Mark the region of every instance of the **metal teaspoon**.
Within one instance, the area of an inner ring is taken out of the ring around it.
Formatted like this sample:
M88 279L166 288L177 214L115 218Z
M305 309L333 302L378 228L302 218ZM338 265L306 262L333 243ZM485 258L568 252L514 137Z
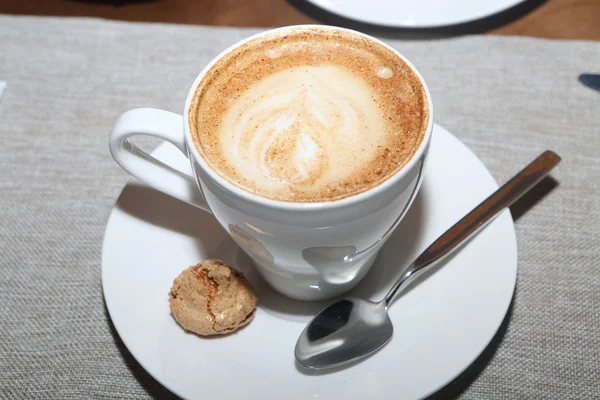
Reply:
M366 300L349 298L338 301L323 310L311 320L298 339L295 350L295 357L302 366L313 369L321 369L339 366L359 360L381 348L392 338L393 326L387 312L392 300L396 294L410 286L417 276L448 255L461 244L482 228L501 211L512 204L544 178L560 160L559 156L551 151L546 151L443 234L414 261L393 285L384 298L377 303Z

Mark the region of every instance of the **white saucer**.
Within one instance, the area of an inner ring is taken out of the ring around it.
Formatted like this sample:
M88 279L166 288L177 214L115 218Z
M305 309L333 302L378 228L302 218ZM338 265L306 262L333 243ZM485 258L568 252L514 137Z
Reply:
M517 274L517 250L514 226L509 212L505 211L442 267L398 299L389 312L395 327L393 340L382 350L359 364L323 373L313 373L296 365L293 354L295 343L305 324L324 304L306 303L290 300L272 291L255 273L248 258L210 215L134 181L125 187L110 217L105 234L102 259L102 280L106 304L117 331L133 356L152 376L176 394L188 399L366 399L408 399L421 398L438 390L467 368L485 348L501 324L512 298ZM377 297L404 266L441 233L498 187L482 162L461 142L441 127L436 125L422 189L406 218L384 247L374 267L356 290L356 295ZM170 315L167 296L174 278L186 267L208 258L220 258L242 270L257 289L260 304L254 321L241 331L225 337L206 339L185 333ZM152 154L187 169L187 161L174 147L164 144Z
M371 0L367 3L363 0L306 0L318 7L337 15L361 22L383 26L401 28L433 28L469 22L493 15L521 3L524 0L385 0Z

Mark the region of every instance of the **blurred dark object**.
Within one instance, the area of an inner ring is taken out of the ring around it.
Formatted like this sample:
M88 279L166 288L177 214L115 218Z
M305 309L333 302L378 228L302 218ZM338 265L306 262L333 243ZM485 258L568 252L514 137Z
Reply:
M139 3L146 3L158 1L160 0L70 0L68 1L78 3L101 4L106 4L110 5L119 6L130 4Z
M592 89L594 89L600 91L600 74L581 74L579 77L579 81L586 86Z

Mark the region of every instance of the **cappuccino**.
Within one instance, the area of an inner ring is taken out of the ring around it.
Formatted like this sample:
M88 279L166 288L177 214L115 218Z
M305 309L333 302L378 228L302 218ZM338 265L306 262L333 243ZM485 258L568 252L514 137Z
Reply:
M189 109L188 122L196 149L212 170L231 183L251 193L270 199L289 202L318 202L339 200L368 190L382 183L403 167L412 157L423 140L428 125L429 111L425 90L418 76L395 52L374 41L354 33L318 27L299 27L258 37L232 50L215 63L198 85Z

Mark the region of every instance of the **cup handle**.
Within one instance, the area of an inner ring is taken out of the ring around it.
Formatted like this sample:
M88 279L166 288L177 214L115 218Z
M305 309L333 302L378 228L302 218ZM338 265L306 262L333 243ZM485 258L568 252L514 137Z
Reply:
M163 110L148 108L140 108L126 112L118 119L109 139L109 146L112 156L119 165L133 176L154 188L171 196L209 212L210 210L192 175L181 172L149 155L129 140L132 136L141 135L156 137L171 143L188 158L183 129L183 116Z

